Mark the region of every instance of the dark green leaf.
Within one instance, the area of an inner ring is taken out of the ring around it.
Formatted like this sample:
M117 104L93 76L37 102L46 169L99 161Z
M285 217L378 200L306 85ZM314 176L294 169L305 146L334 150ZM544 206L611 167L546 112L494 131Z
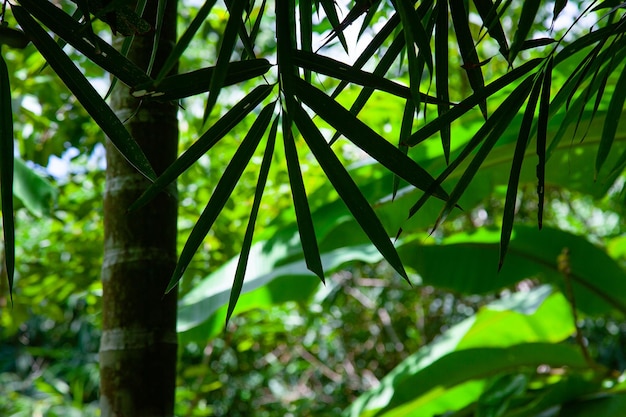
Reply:
M300 35L300 49L306 52L312 52L313 24L312 20L313 14L313 6L311 0L300 0L299 7ZM304 74L304 78L307 82L311 82L311 70L305 70Z
M307 268L314 273L325 283L324 273L314 227L309 206L302 174L300 169L299 160L291 127L291 123L286 113L283 117L283 136L285 152L289 178L292 194L300 238Z
M498 15L497 4L495 4L490 0L474 0L474 3L477 10L489 35L497 41L499 46L499 51L504 58L508 60L509 56L509 52L508 43L500 20ZM496 2L500 4L500 1Z
M58 193L58 189L19 159L15 157L14 162L14 196L21 201L26 209L36 216L51 216Z
M553 59L552 54L547 60L544 72L542 91L539 110L537 130L537 142L536 146L538 159L537 170L537 178L538 182L537 186L538 202L538 226L541 230L543 223L543 213L545 193L545 171L547 134L550 102Z
M553 22L554 23L560 14L566 6L568 1L566 0L555 0L554 2L552 23Z
M626 98L626 94L622 93L626 90L626 71L622 70L620 76L615 85L615 92L612 96L607 110L607 114L604 125L600 144L598 150L595 167L595 177L596 179L611 149L618 127Z
M513 227L517 198L517 193L521 171L525 153L529 140L533 123L536 107L538 102L542 84L539 79L535 81L527 103L518 137L516 144L510 171L501 228L500 250L498 271L502 268L509 244Z
M21 30L2 25L0 25L0 45L6 45L13 48L24 49L28 44L30 42L27 36Z
M250 215L238 261L228 307L226 318L226 324L227 324L234 310L242 290L251 248L255 225L259 210L263 193L265 188L269 172L274 151L278 122L278 118L276 118L270 130L264 155L261 165L253 202ZM271 108L272 112L275 104L265 108ZM264 114L262 110L260 117Z
M181 174L201 157L229 132L247 115L270 94L273 87L265 85L256 88L223 116L210 128L184 153L157 178L154 182L131 206L129 210L134 210L143 206L175 180Z
M296 105L293 119L311 150L330 181L365 233L391 266L410 283L401 261L391 241L387 232L363 195L331 149L319 131L305 111L300 107Z
M435 30L435 65L436 95L439 102L437 105L437 113L439 117L443 116L449 109L449 86L448 82L449 70L448 59L449 61L448 36L448 13L447 0L437 0L437 18ZM443 125L440 131L443 152L446 163L449 163L451 134L451 125L448 123ZM403 138L404 141L409 138Z
M243 172L253 155L271 120L275 105L273 102L264 108L260 113L225 170L223 175L212 194L208 203L193 229L182 251L174 272L165 292L168 292L176 286L194 255L222 210L233 191Z
M434 185L434 178L421 167L335 101L319 90L300 80L295 80L296 91L299 98L319 116L330 124L356 145L393 172L416 187L422 190L429 190L435 197L446 200L448 195L443 188Z
M206 20L212 8L215 4L217 0L206 0L195 16L177 43L161 68L156 78L157 82L165 78L167 75L176 64L181 56L187 49L191 41L201 26Z
M475 93L479 93L484 90L484 79L482 74L482 70L471 32L469 26L469 21L467 13L462 1L450 1L450 11L456 34L456 37L460 53L463 60L463 68L465 69L470 85ZM478 103L484 118L487 119L487 108L486 99Z
M95 35L86 38L84 31L84 27L49 1L29 0L20 1L20 5L32 15L38 19L59 36L105 70L112 74L129 87L151 81L143 70L129 60L105 41ZM35 35L29 32L29 36ZM60 50L58 44L56 49Z
M439 131L446 125L465 114L485 99L526 74L544 60L540 59L534 59L516 68L485 87L484 89L479 92L475 93L450 109L447 113L429 123L414 133L407 141L407 145L414 146L425 140L433 134Z
M522 47L528 35L531 31L532 26L535 20L540 4L540 0L528 0L523 2L520 19L516 26L516 30L509 54L509 60L510 64L514 61Z
M307 69L352 83L382 91L404 98L412 98L410 89L387 78L355 68L349 65L333 59L318 54L295 50L293 53L293 60L294 64L303 68ZM435 97L420 93L421 99L428 103L440 103Z
M219 94L224 84L228 71L230 58L235 48L237 37L242 21L241 17L248 0L233 0L230 9L229 18L220 42L219 47L216 65L212 74L209 89L209 93L205 107L204 120L208 118L217 100Z
M2 219L4 241L3 244L3 266L7 274L10 297L12 298L15 264L15 230L13 204L14 147L12 110L11 101L11 93L8 69L1 53L0 55L0 191Z
M41 26L20 6L12 6L13 14L20 24L29 34L34 44L50 65L76 97L120 152L138 171L151 180L156 179L156 175L152 167L139 146L110 108L71 60Z
M524 41L520 47L520 51L522 50L526 50L535 48L552 44L558 41L552 38L539 38L537 39L533 39L525 41Z
M212 76L216 67L209 67L186 73L173 75L165 78L161 82L153 81L138 85L131 90L132 95L138 98L154 98L160 100L176 100L209 91ZM266 73L271 67L270 63L265 59L250 60L233 62L228 64L227 73L222 86L228 86L260 76Z
M292 107L296 106L293 89L293 81L294 77L298 77L298 70L293 61L293 54L296 47L295 0L276 0L276 21L277 57L279 74L281 78L281 90L285 98L285 105L288 112L292 112Z

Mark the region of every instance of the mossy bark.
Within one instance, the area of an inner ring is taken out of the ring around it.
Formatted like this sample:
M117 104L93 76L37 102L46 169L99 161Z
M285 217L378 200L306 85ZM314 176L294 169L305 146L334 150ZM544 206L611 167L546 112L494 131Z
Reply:
M177 202L174 186L168 194L163 193L143 208L129 213L128 208L149 185L149 181L131 167L112 144L107 142L107 176L104 200L104 222L105 240L102 272L103 292L103 333L100 348L101 398L102 417L149 417L173 416L177 357L176 316L177 297L175 290L164 297L164 291L176 264ZM159 175L177 156L178 137L177 106L171 103L139 101L131 96L128 87L118 84L111 97L111 106L121 120L129 119L125 124L133 137L140 145ZM176 42L176 1L168 0L155 67L155 73ZM153 46L153 35L136 36L128 57L143 68L147 68ZM148 1L144 18L154 24L158 1Z

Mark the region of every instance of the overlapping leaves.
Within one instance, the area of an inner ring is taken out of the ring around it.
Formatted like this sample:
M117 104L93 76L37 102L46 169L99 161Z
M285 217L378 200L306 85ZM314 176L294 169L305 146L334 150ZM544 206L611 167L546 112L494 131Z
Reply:
M478 33L468 19L470 3L396 0L385 6L382 2L357 2L348 16L365 16L365 22L373 22L381 11L385 14L384 24L352 65L329 57L324 48L315 52L312 12L325 15L342 45L347 48L344 32L353 19L349 17L342 26L333 1L275 1L276 18L270 17L267 2L226 1L228 17L221 33L215 61L187 74L167 76L211 14L215 1L206 0L171 53L163 70L153 79L94 33L91 28L48 1L22 0L12 13L43 56L120 150L153 184L133 206L139 206L164 189L220 141L237 131L244 118L257 118L245 136L186 245L169 287L175 285L221 210L271 124L270 132L231 301L233 308L242 285L261 193L274 148L275 137L282 131L297 218L308 267L323 280L324 273L309 206L306 183L299 168L299 134L366 235L388 261L403 277L407 274L390 237L399 231L386 229L369 202L342 165L332 145L341 135L396 176L389 193L395 196L401 180L423 192L405 216L410 219L432 196L445 202L437 223L458 207L459 201L504 133L521 112L523 116L509 176L500 247L500 265L504 261L513 225L518 182L529 144L536 137L538 213L540 227L546 180L545 169L553 148L564 133L558 133L551 141L546 132L549 118L564 107L569 109L562 125L579 124L587 102L594 98L593 114L603 105L606 91L615 90L609 103L595 167L598 176L610 152L624 103L623 39L624 21L613 8L605 26L581 37L562 48L556 40L528 39L536 27L541 1L524 2L511 42L502 24L502 16L507 12L511 2L475 1L473 6L483 22ZM136 97L143 99L175 100L206 93L205 120L211 113L226 86L250 81L243 98L218 118L158 179L140 149L71 59L50 36L44 27L130 87ZM404 104L400 138L385 138L357 116L376 92ZM429 172L407 155L409 147L416 147L439 133L447 167L436 173ZM473 112L477 106L485 119L472 138L453 154L454 143L450 133L452 124ZM450 38L455 40L463 72L473 93L452 104L449 77L459 69L451 66ZM485 83L485 67L493 57L481 56L480 44L486 35L496 41L507 71ZM257 56L258 33L275 24L277 54L275 66L268 59ZM555 70L580 51L589 51L583 62L570 73L556 95L552 91ZM545 57L518 63L522 49L550 47ZM342 94L350 85L362 87L350 108L344 107ZM445 190L448 177L457 170L464 170L450 193ZM613 179L626 164L626 152L609 171ZM329 142L321 125L322 120L337 132ZM405 72L405 79L396 79L390 71L393 67ZM554 19L563 11L563 2L554 5ZM327 81L336 87L330 95L323 91ZM430 94L433 76L435 93ZM373 63L373 71L363 69ZM9 167L5 151L3 161ZM238 51L242 59L234 59Z

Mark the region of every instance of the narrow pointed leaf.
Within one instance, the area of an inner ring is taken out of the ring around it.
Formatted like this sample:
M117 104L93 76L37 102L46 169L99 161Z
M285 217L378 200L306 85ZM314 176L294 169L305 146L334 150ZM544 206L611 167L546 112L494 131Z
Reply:
M259 86L238 103L201 136L198 139L195 143L162 173L138 199L130 206L129 210L131 211L141 207L162 191L210 149L229 132L268 96L274 86Z
M313 52L312 40L313 34L313 24L312 20L313 14L313 6L311 0L300 0L299 7L300 29L300 49L307 52ZM311 70L304 70L304 78L307 82L311 82Z
M349 65L325 56L313 53L297 50L293 51L293 62L297 66L349 82L355 84L385 92L404 98L412 98L411 91L406 87L387 78L355 68ZM437 98L420 93L420 96L423 101L430 103L439 103Z
M340 162L308 115L301 107L297 106L293 115L294 121L317 160L341 198L363 230L382 255L396 271L410 283L402 262L386 231L370 205Z
M470 85L476 94L484 89L484 79L482 73L482 68L479 64L480 60L477 53L469 26L469 21L467 13L462 1L452 1L449 4L452 19L460 54L463 60L463 68L465 69ZM478 103L484 117L487 118L487 108L486 99Z
M240 14L235 16L240 20L238 27L238 36L241 41L244 48L244 52L243 57L256 58L256 55L254 51L254 47L248 34L243 20ZM226 1L226 4L230 14L231 13L233 0Z
M541 230L543 223L543 213L545 194L545 175L546 153L547 134L551 93L551 86L553 62L553 57L549 56L545 67L539 111L537 129L537 139L536 146L538 159L537 170L537 178L538 182L537 186L538 202L538 226Z
M230 15L220 43L216 65L211 77L209 93L205 107L204 120L208 118L217 100L219 94L223 86L228 70L228 65L236 43L239 29L242 22L241 17L248 0L233 0L230 10Z
M430 48L430 39L425 30L419 17L416 12L412 1L408 0L396 0L395 4L402 23L405 40L410 80L409 84L411 93L416 105L416 109L420 109L420 96L419 89L423 72L424 62L432 75L433 71L432 56Z
M448 36L448 13L447 0L437 0L437 12L435 32L435 67L436 95L440 103L437 104L437 113L439 117L443 116L449 109L449 86L448 82L449 70L448 59L449 61ZM449 123L443 125L440 131L443 153L447 165L450 157L451 125Z
M486 156L485 152L491 149L504 130L508 127L510 120L514 115L513 110L519 108L527 96L531 77L528 77L522 82L482 125L472 138L463 148L459 154L444 170L435 180L433 186L440 186L450 174L456 170L465 159L484 141L493 141L488 145L483 147L483 153L477 161L478 153L475 158L476 162L481 162ZM454 206L462 194L461 189L467 187L469 177L465 177L466 184L457 187L454 204L447 205L438 220L437 224L445 217ZM432 195L431 191L427 191L409 210L409 218L416 214L419 210ZM452 197L451 195L446 202L448 203ZM474 174L468 173L470 177ZM454 110L453 108L448 114Z
M399 151L406 155L408 154L408 146L405 145L405 140L411 133L412 128L416 110L415 105L413 100L407 100L405 104L403 115L400 131L399 142L398 147ZM393 178L392 191L392 197L394 200L397 194L400 183L400 177L395 174Z
M242 290L246 271L251 249L256 221L260 207L262 197L266 184L271 164L274 151L278 122L278 118L276 118L270 130L264 155L260 169L254 198L247 227L242 244L229 301L226 318L226 325L233 313Z
M201 26L206 20L210 12L217 0L207 0L200 8L187 28L167 58L164 64L161 68L156 78L157 82L165 78L167 75L176 64L181 56L187 49L191 41Z
M498 42L500 52L504 58L508 60L509 54L509 49L507 39L497 12L497 6L490 0L474 0L474 4L478 12L489 35Z
M162 24L168 0L157 0L157 9L156 22L154 30L153 45L151 54L146 71L147 75L152 75L152 70L156 59L158 47L160 43Z
M555 0L553 10L553 15L552 22L554 23L562 11L563 11L567 4L568 0Z
M299 77L298 70L293 61L293 55L296 45L295 0L276 0L276 23L277 57L279 74L281 81L281 90L285 98L285 105L288 112L292 112L292 107L296 106L293 90L293 79Z
M537 15L541 1L539 0L527 0L522 3L522 8L519 22L517 23L516 30L510 50L509 62L512 63L515 59L520 51L522 46L531 30L533 24Z
M111 109L70 59L39 24L20 6L12 6L13 13L17 21L29 34L34 44L49 64L96 122L120 152L138 171L151 180L156 178L155 172L141 149Z
M479 92L475 93L450 109L448 112L429 123L414 133L407 141L407 145L414 146L423 141L435 133L441 130L446 124L450 123L465 114L485 99L526 74L539 64L544 60L538 58L530 61L514 69L505 75L488 85Z
M332 99L316 88L300 80L295 80L296 91L299 98L319 116L339 131L352 142L394 173L421 190L430 190L434 183L434 178L414 161L400 151L385 139ZM440 199L447 199L447 193L440 187L435 187L431 194Z
M300 238L307 268L314 273L325 283L324 273L309 205L303 180L303 176L301 171L296 147L291 128L291 121L287 119L288 115L286 113L283 117L283 139L288 172Z
M501 270L509 245L514 222L515 211L519 181L525 153L529 140L533 123L536 107L538 102L542 84L540 80L536 80L534 84L527 103L515 148L509 176L502 221L498 270Z
M596 159L595 168L595 177L597 178L600 171L610 152L618 127L626 98L626 95L622 93L626 90L626 71L622 70L620 76L615 85L615 93L612 95L607 112Z
M223 175L212 194L208 203L193 229L182 251L174 272L166 290L166 293L176 286L190 262L196 252L230 197L245 168L249 163L255 151L271 120L275 103L271 103L262 110L226 168Z
M193 71L188 73L178 74L167 77L160 82L152 81L138 85L131 90L131 94L138 98L152 98L165 101L172 100L176 100L210 91L210 83L216 67L209 67ZM265 59L255 59L251 60L232 62L228 64L227 73L222 86L228 86L254 78L263 75L271 68L271 64Z
M338 37L342 46L347 54L348 50L347 43L345 37L341 28L341 23L338 16L337 11L335 7L335 2L332 0L323 0L320 2L328 20L333 28L329 37L333 38ZM327 38L326 44L329 40Z
M12 302L12 292L14 279L15 261L15 230L13 204L14 149L13 126L11 99L11 93L8 69L1 53L0 55L0 191L3 233L4 240L3 245L4 253L3 255L4 263L1 267L5 268L8 279L9 294Z
M57 35L86 56L95 63L113 75L128 86L132 86L150 81L150 79L143 70L98 36L85 36L85 27L79 23L49 1L31 0L20 1L23 15L25 9L29 14L38 19ZM56 49L61 50L58 44Z

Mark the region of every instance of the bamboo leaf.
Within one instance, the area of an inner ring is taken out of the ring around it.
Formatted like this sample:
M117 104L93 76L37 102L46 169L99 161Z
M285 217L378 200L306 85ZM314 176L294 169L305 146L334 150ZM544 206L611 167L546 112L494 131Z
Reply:
M10 298L12 303L12 292L14 279L15 261L15 226L14 221L13 198L14 154L13 120L12 116L11 93L8 69L3 57L0 52L0 191L3 233L4 240L3 245L4 252L3 257L4 261L2 267L6 268Z
M503 213L500 241L498 271L502 268L508 249L513 228L518 187L524 156L528 145L534 118L536 107L538 102L542 84L539 80L535 80L533 87L530 93L524 114L515 148L510 171Z
M462 2L450 1L450 11L455 31L460 54L463 60L463 68L465 69L470 85L476 94L484 89L484 80L480 63L469 26L469 21L467 12ZM486 99L478 103L484 118L487 119L487 105Z
M485 99L493 94L498 92L505 87L526 74L536 67L536 66L544 60L538 58L530 61L514 69L490 84L480 91L472 95L453 107L446 113L442 116L430 122L413 134L407 141L407 145L414 146L425 140L433 134L441 130L445 125L450 123L465 114Z
M538 159L537 170L537 177L538 183L537 188L538 200L538 226L541 230L543 223L543 213L545 194L545 176L546 148L550 101L553 60L552 54L548 59L545 66L541 98L540 102L537 129L537 139L536 146Z
M568 1L566 0L555 0L553 9L553 13L552 24L554 24L554 23L560 14L564 9L566 6Z
M449 109L449 86L448 82L449 70L448 59L449 61L448 38L448 13L447 0L437 0L437 12L435 32L435 67L436 95L439 102L437 105L437 113L439 117L443 116ZM440 131L443 153L447 165L450 157L451 125L449 123L443 125Z
M381 76L361 70L347 64L319 54L307 52L296 49L293 53L293 63L297 66L352 83L377 90L384 91L402 98L412 98L409 88ZM438 99L420 92L421 99L428 103L439 103Z
M410 283L407 274L397 253L385 229L369 204L345 169L310 118L301 107L295 106L293 118L309 147L330 181L363 230L383 256L396 271Z
M228 70L228 65L235 46L239 29L242 22L241 17L248 0L233 0L230 8L228 21L218 48L218 55L216 64L212 75L209 88L209 93L205 107L204 120L207 120L217 100L217 98L223 86Z
M289 178L291 188L299 234L307 268L318 276L325 283L324 273L312 218L301 171L296 147L291 128L291 120L288 119L288 114L283 114L283 136L284 146Z
M474 175L476 170L493 147L500 136L508 126L512 118L525 100L529 92L531 77L527 77L482 125L469 142L465 145L460 153L435 180L433 186L440 186L443 182L482 142L486 142L479 151L470 165L464 172L464 174L455 187L455 201L451 203L452 195L450 195L440 216L436 223L435 228L448 215L451 209L455 206L469 182ZM409 212L409 218L416 214L424 204L431 196L431 192L427 191L411 208Z
M34 44L49 64L79 101L129 163L150 180L154 180L157 176L140 147L130 135L121 122L71 60L41 26L20 6L12 5L13 14L18 22L29 34Z
M540 6L540 0L528 0L523 2L521 14L510 50L508 62L513 63L521 49L527 37L530 32Z
M191 41L201 26L206 20L211 10L215 4L217 0L207 0L200 8L195 16L167 58L164 64L161 68L156 78L157 82L164 79L171 70L176 64L181 56L187 49Z
M152 98L165 101L181 99L209 91L212 77L216 67L207 67L187 73L173 75L165 78L161 82L153 81L137 85L135 88L131 89L131 93L134 97L141 98ZM271 64L265 59L252 59L254 60L238 61L229 63L227 69L227 73L222 86L228 86L260 76L264 74L271 68Z
M86 56L95 63L113 75L128 86L133 86L150 81L150 77L140 68L101 38L95 35L87 37L84 33L84 27L49 1L29 0L19 1L23 9L39 20L52 31ZM58 45L55 49L61 51Z
M508 61L509 51L507 39L497 12L497 4L495 4L490 0L474 0L474 4L478 12L489 35L498 42L499 47L499 51Z
M341 29L341 23L338 16L335 6L335 2L332 0L321 0L320 2L327 18L333 28L333 30L329 36L333 38L338 37L343 48L348 54L348 47L343 33L343 29ZM349 17L347 15L346 19Z
M281 78L281 90L285 97L285 104L288 112L292 112L292 107L296 106L293 90L293 79L299 76L297 67L294 65L293 56L296 45L295 5L293 0L276 0L276 28L277 50L278 71Z
M167 4L167 0L157 0L157 11L155 28L154 29L153 46L151 54L146 71L147 74L151 75L154 63L156 59L158 47L160 43L162 24Z
M502 103L499 109L503 109L502 113L498 115L493 129L486 138L484 142L472 160L464 171L445 204L436 222L435 228L445 219L456 205L480 167L495 145L504 131L507 129L510 123L517 113L530 92L533 80L530 76L520 84L507 100ZM495 112L492 117L496 116Z
M447 200L447 193L440 187L435 187L431 190L434 185L434 179L430 174L377 133L324 93L301 80L295 80L295 90L299 98L319 116L339 131L347 138L391 171L421 190L430 190L435 197Z
M399 151L405 155L409 154L408 153L408 147L404 144L406 139L411 133L412 128L416 110L413 100L407 100L405 104L401 126L399 138L399 142L398 147ZM392 193L392 199L396 199L395 198L397 194L400 182L400 177L396 175L393 176Z
M607 112L596 159L595 168L595 178L597 179L599 173L610 152L618 127L626 98L625 90L626 92L626 71L622 70L620 76L615 85L615 93L612 95Z
M260 207L262 197L266 184L274 151L278 122L278 118L276 118L270 130L264 155L261 165L254 198L248 223L242 244L229 301L226 318L226 325L232 315L242 290L246 271L251 249L256 221ZM275 105L273 103L272 110Z
M306 52L312 52L313 32L313 24L312 20L313 14L313 6L311 0L300 0L299 7L300 35L300 48ZM311 82L311 70L304 70L304 78L307 82Z
M265 85L256 88L223 116L203 134L199 137L197 141L158 177L130 207L130 211L140 208L162 191L210 149L239 123L247 115L268 96L274 86Z
M232 193L243 172L253 155L270 122L276 103L271 103L262 110L226 168L222 177L215 188L207 205L198 220L185 244L171 279L166 289L166 293L172 290L177 284L198 249Z

